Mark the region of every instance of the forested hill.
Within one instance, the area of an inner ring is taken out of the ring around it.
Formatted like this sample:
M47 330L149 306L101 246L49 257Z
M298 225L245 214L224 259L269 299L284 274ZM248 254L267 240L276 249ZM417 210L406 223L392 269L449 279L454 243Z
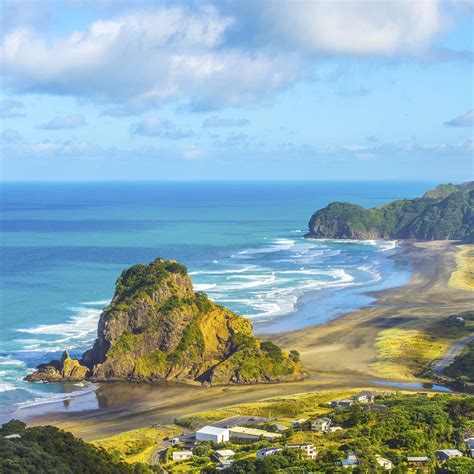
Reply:
M348 203L334 202L313 214L309 222L309 231L305 237L312 238L355 239L405 239L428 240L459 240L467 242L474 242L474 182L469 182L458 185L447 184L428 191L421 198L400 200L374 208L366 209L360 206Z

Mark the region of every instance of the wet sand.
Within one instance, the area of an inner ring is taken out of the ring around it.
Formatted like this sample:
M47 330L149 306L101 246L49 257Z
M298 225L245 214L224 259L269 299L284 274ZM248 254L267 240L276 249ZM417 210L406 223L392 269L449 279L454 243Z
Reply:
M421 318L436 311L438 315L447 315L472 308L472 294L448 287L449 276L455 267L456 246L449 242L423 243L403 244L402 250L392 257L412 266L412 278L410 284L373 293L374 302L368 307L342 315L326 323L291 332L267 337L290 349L296 349L301 353L303 363L313 374L306 380L292 383L251 386L213 387L209 388L176 384L154 385L117 383L103 384L96 391L64 401L22 408L12 415L31 424L53 424L67 430L87 440L96 439L132 429L148 426L155 423L169 423L179 416L195 412L214 409L239 403L252 402L268 397L301 392L339 388L357 388L384 387L395 389L391 381L384 385L370 381L378 377L370 367L376 356L374 345L377 335L381 330ZM400 384L399 388L411 388Z

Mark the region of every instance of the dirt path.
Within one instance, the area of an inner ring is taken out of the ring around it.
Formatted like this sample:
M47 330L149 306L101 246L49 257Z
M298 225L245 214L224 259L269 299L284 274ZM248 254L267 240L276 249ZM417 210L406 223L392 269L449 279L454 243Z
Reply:
M442 359L433 364L433 371L437 376L442 376L445 369L452 363L454 359L470 342L474 341L474 334L463 339L458 341L453 345Z

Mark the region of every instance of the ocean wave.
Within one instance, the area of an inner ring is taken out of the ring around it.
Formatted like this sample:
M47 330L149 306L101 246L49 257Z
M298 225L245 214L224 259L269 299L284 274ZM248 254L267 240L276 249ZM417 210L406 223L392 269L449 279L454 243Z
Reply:
M12 384L6 382L0 381L0 393L14 390L17 388Z
M204 291L204 292L216 287L216 284L202 284L194 283L193 286L195 291Z
M288 250L294 246L296 242L292 239L283 238L279 238L274 240L272 245L264 247L259 247L247 249L238 252L238 256L247 256L251 255L271 253L283 251Z
M106 299L108 300L89 301L87 302L82 302L81 305L88 306L107 306L110 304L110 300Z

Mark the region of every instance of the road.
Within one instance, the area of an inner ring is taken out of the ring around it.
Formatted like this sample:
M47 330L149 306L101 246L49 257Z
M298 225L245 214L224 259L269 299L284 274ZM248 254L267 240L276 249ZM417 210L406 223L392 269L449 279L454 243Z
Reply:
M443 371L451 364L454 359L464 347L474 340L474 335L472 335L467 337L456 342L445 356L434 364L433 365L433 372L439 376L443 376Z

